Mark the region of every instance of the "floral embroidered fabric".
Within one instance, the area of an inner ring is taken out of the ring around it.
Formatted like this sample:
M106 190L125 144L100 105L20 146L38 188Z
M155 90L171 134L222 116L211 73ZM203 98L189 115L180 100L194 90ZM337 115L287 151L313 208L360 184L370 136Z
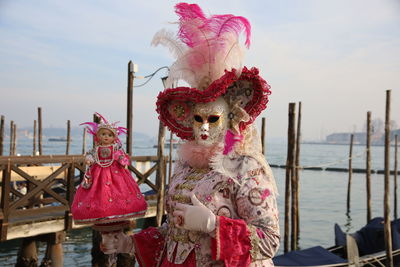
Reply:
M162 251L154 252L164 256L159 260L164 263L168 261L169 266L190 266L185 264L193 263L193 253L196 266L226 266L230 267L257 266L273 266L271 259L279 247L279 234L278 213L276 205L275 192L272 185L273 176L270 169L264 169L254 158L240 156L230 158L236 165L238 174L234 177L226 176L211 169L194 169L183 160L178 162L166 197L166 205L168 220L170 222L175 202L190 203L189 192L194 192L200 201L210 209L217 217L217 224L215 233L210 234L176 228L173 224L166 224L162 230L165 242ZM136 244L140 252L143 246L148 246L148 240Z

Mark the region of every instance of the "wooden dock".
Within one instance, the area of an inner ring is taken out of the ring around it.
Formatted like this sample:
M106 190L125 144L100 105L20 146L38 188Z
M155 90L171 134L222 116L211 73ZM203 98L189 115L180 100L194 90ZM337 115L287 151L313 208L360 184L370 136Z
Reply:
M57 233L64 233L70 230L85 227L89 225L77 225L73 222L70 208L72 203L76 188L82 179L85 170L84 155L47 155L45 156L0 156L1 199L0 208L0 241L22 238L28 239L36 237L39 241L44 236L56 236L52 239L59 239ZM148 210L142 218L157 217L157 221L161 222L161 218L164 213L163 200L164 196L166 165L167 157L146 156L131 157L131 163L128 167L139 184L147 184L152 190L152 194L145 195L148 205ZM147 165L148 169L142 172L136 167L141 165ZM24 184L27 188L21 191L15 184Z

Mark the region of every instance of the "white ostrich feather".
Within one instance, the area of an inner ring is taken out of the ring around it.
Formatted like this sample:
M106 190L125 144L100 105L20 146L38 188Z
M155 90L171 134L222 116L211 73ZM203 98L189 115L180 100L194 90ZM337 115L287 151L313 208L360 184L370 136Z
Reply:
M151 45L156 46L160 45L160 44L168 48L174 58L178 59L179 58L184 54L187 49L187 47L177 38L175 33L171 31L164 29L159 30L154 36L152 40Z

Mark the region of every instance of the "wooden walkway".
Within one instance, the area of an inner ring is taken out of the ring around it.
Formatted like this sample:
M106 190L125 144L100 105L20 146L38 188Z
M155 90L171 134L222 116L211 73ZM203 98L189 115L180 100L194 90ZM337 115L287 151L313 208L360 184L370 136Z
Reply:
M47 156L0 156L1 199L0 208L0 241L29 237L86 227L81 225L74 225L70 209L76 188L83 176L85 168L83 155L63 155ZM143 218L156 216L159 223L164 212L163 202L164 196L166 165L167 158L154 156L140 156L131 158L132 162L129 168L138 179L138 184L147 184L155 194L146 196L149 208ZM136 168L141 163L146 163L151 167L143 173ZM17 183L26 185L26 192L15 188ZM149 177L155 177L152 181Z

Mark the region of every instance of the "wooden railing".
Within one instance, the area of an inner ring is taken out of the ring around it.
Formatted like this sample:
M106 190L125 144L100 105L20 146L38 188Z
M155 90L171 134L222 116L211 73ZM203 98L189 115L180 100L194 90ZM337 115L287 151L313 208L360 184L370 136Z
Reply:
M11 226L18 224L25 224L29 222L55 219L56 218L64 220L64 230L69 230L73 228L72 216L70 210L76 187L82 179L85 169L84 160L84 156L80 155L58 155L54 156L0 156L1 199L0 208L0 241L10 239L7 235ZM153 156L139 156L131 158L133 164L136 162L149 162L154 165L148 170L143 173L132 165L128 167L138 179L138 184L145 183L152 189L157 197L157 217L162 216L164 210L163 206L166 159ZM26 183L26 192L21 192L15 188L15 183ZM155 183L150 180L150 176L156 172L156 176Z

